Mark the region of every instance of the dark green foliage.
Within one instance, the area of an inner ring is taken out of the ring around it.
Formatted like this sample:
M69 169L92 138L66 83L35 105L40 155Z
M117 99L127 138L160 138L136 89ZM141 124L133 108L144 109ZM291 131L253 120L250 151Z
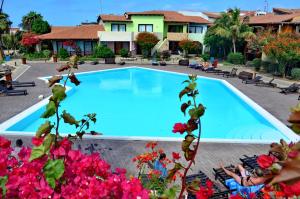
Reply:
M69 54L67 50L63 48L60 48L58 52L58 57L62 59L65 59L69 57Z
M161 56L163 60L169 60L171 56L171 54L169 50L166 50L161 52Z
M115 56L113 52L110 48L107 47L102 45L98 45L98 46L94 48L93 56L96 58L114 58Z
M22 24L21 24L23 29L28 31L32 31L31 30L32 25L35 20L43 20L43 16L40 14L33 11L30 11L28 14L22 17Z
M50 58L52 53L50 50L43 50L42 52L45 58Z
M49 33L51 30L50 26L48 22L41 19L36 19L38 20L34 20L32 23L31 27L31 31L37 34L42 34Z
M201 57L205 62L209 60L210 56L210 54L206 53L202 55L201 56Z
M292 78L296 80L300 80L300 68L293 68L291 72L291 74Z
M262 62L260 58L255 58L252 62L254 67L256 71L259 71L261 67L261 62Z
M245 59L242 53L229 53L228 58L227 56L227 60L229 63L236 64L243 64L245 60Z
M119 53L120 53L121 57L128 57L129 55L129 51L127 49L123 48L122 48Z
M271 62L266 61L262 61L261 64L262 67L265 72L269 72L269 68L271 64Z

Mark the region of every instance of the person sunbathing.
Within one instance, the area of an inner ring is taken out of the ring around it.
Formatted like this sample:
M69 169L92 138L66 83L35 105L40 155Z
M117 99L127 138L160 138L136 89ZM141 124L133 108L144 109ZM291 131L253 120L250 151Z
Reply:
M220 164L220 166L224 171L227 175L231 176L234 180L242 186L249 187L247 186L252 186L264 184L271 179L270 178L270 177L264 175L263 171L260 169L255 169L255 171L253 175L251 176L250 174L242 165L238 164L237 167L241 176L240 176L235 173L231 171L230 171L223 166L223 164Z

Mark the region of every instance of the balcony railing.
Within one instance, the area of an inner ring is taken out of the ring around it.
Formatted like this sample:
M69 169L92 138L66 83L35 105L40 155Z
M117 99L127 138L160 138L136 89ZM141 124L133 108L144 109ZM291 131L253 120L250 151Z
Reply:
M118 41L122 42L120 41L132 41L133 37L133 36L132 32L110 32L102 31L98 31L98 36L100 39L100 41L111 42Z
M186 39L188 39L188 33L174 33L168 32L167 35L167 39L170 41L180 41Z

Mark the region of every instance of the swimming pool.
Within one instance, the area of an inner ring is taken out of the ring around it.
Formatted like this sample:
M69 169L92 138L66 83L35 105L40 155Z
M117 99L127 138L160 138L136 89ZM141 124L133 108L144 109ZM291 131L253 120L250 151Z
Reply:
M186 121L180 110L180 102L178 96L179 91L184 87L181 83L187 78L186 74L162 71L137 67L127 67L129 68L114 69L82 73L78 74L78 78L82 82L78 88L69 83L68 97L62 104L61 110L65 109L79 119L87 113L97 113L97 123L90 128L102 133L104 138L139 139L172 140L182 139L181 135L172 133L173 123ZM198 82L198 88L200 92L199 99L206 107L206 112L202 120L203 128L203 132L202 136L204 141L225 142L238 142L269 143L273 141L277 141L282 138L289 141L299 138L293 133L283 124L227 82L223 80L204 77L199 77ZM38 117L43 113L48 100L46 99L0 125L0 131L9 134L33 134L44 121ZM61 133L75 132L75 128L67 124L61 126Z

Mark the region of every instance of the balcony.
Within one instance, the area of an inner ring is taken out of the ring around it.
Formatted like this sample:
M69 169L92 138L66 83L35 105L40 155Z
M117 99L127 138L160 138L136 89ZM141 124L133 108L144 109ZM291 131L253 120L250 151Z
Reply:
M174 33L170 32L168 33L167 34L167 39L170 41L180 41L186 39L188 39L188 33Z
M133 40L133 37L132 32L110 32L102 31L98 31L98 36L100 40L100 41L109 42L116 42L114 41L124 42L128 41L129 42Z
M205 42L204 41L204 39L205 33L189 33L188 35L188 39L195 41L197 41L201 43Z

